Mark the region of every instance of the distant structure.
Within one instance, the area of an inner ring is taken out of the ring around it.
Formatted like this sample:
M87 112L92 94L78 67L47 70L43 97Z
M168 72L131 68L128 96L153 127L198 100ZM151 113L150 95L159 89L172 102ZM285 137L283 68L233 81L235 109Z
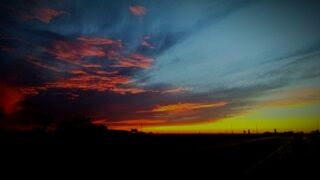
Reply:
M243 130L243 134L246 134L246 130Z
M138 129L131 129L130 133L131 132L133 134L134 134L138 133Z
M275 130L274 128L274 134L278 133L277 132L276 128Z
M248 133L250 136L250 129L248 129Z

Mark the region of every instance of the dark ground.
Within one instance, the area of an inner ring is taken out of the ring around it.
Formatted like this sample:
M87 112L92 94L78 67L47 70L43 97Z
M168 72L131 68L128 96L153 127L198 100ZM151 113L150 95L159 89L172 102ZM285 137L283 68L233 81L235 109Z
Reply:
M212 135L204 134L182 135L162 135L124 132L118 131L106 131L101 127L84 129L60 130L56 132L45 132L40 130L29 132L0 131L1 161L8 169L27 168L35 166L35 170L43 168L51 170L51 166L58 168L71 168L82 169L93 168L100 172L110 173L111 169L124 170L134 170L136 175L141 175L147 170L156 174L173 173L179 172L185 175L190 173L195 174L217 174L229 176L264 174L270 175L275 174L291 175L300 174L318 174L320 156L320 135L316 132L311 134L293 133L288 133L249 135L227 135L220 134Z

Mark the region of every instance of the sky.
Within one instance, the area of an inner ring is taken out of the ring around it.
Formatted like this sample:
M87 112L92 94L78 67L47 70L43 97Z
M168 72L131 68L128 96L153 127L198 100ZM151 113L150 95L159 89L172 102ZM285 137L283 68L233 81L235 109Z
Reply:
M320 111L320 3L316 1L288 0L199 0L121 0L115 1L93 0L0 0L0 127L22 129L28 129L40 126L49 122L53 126L59 122L78 117L86 117L91 119L92 123L114 129L129 130L135 128L146 132L163 133L225 133L249 131L256 133L268 131L310 131L319 129Z

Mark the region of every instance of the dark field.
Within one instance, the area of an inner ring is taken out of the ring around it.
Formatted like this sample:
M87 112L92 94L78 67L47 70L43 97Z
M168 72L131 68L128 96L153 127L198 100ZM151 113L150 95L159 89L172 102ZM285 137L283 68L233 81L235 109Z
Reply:
M116 169L134 169L138 171L151 168L153 172L179 172L179 169L183 169L183 174L194 173L223 174L228 176L258 174L316 174L319 169L319 150L320 148L319 133L306 134L298 133L290 133L238 135L229 135L223 134L209 135L204 134L182 135L161 135L155 134L133 133L118 131L106 131L97 129L94 131L88 131L58 132L51 133L39 131L29 132L10 132L2 131L0 138L2 159L8 161L8 167L16 168L17 165L23 167L28 167L30 162L36 162L37 165L52 163L58 163L60 167L72 167L76 166L87 167L96 167L103 171L109 172L109 166Z

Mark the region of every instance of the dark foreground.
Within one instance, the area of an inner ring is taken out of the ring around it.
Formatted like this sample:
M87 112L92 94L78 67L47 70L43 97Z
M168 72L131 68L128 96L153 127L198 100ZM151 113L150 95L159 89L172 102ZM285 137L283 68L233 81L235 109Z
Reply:
M50 133L41 131L27 132L13 132L1 131L0 139L1 153L1 161L6 163L6 167L15 169L18 167L23 168L37 166L37 168L52 169L48 166L67 169L76 167L78 174L81 169L92 168L101 173L111 173L112 169L123 170L129 169L135 171L135 175L140 176L146 171L162 174L174 172L178 172L184 175L191 173L208 174L218 174L228 176L263 174L282 174L286 175L305 174L318 174L320 158L320 138L319 133L307 134L288 133L276 134L244 135L207 135L203 134L185 135L160 135L111 131L105 132L93 131L96 133L88 132L76 132L68 133L60 132Z

